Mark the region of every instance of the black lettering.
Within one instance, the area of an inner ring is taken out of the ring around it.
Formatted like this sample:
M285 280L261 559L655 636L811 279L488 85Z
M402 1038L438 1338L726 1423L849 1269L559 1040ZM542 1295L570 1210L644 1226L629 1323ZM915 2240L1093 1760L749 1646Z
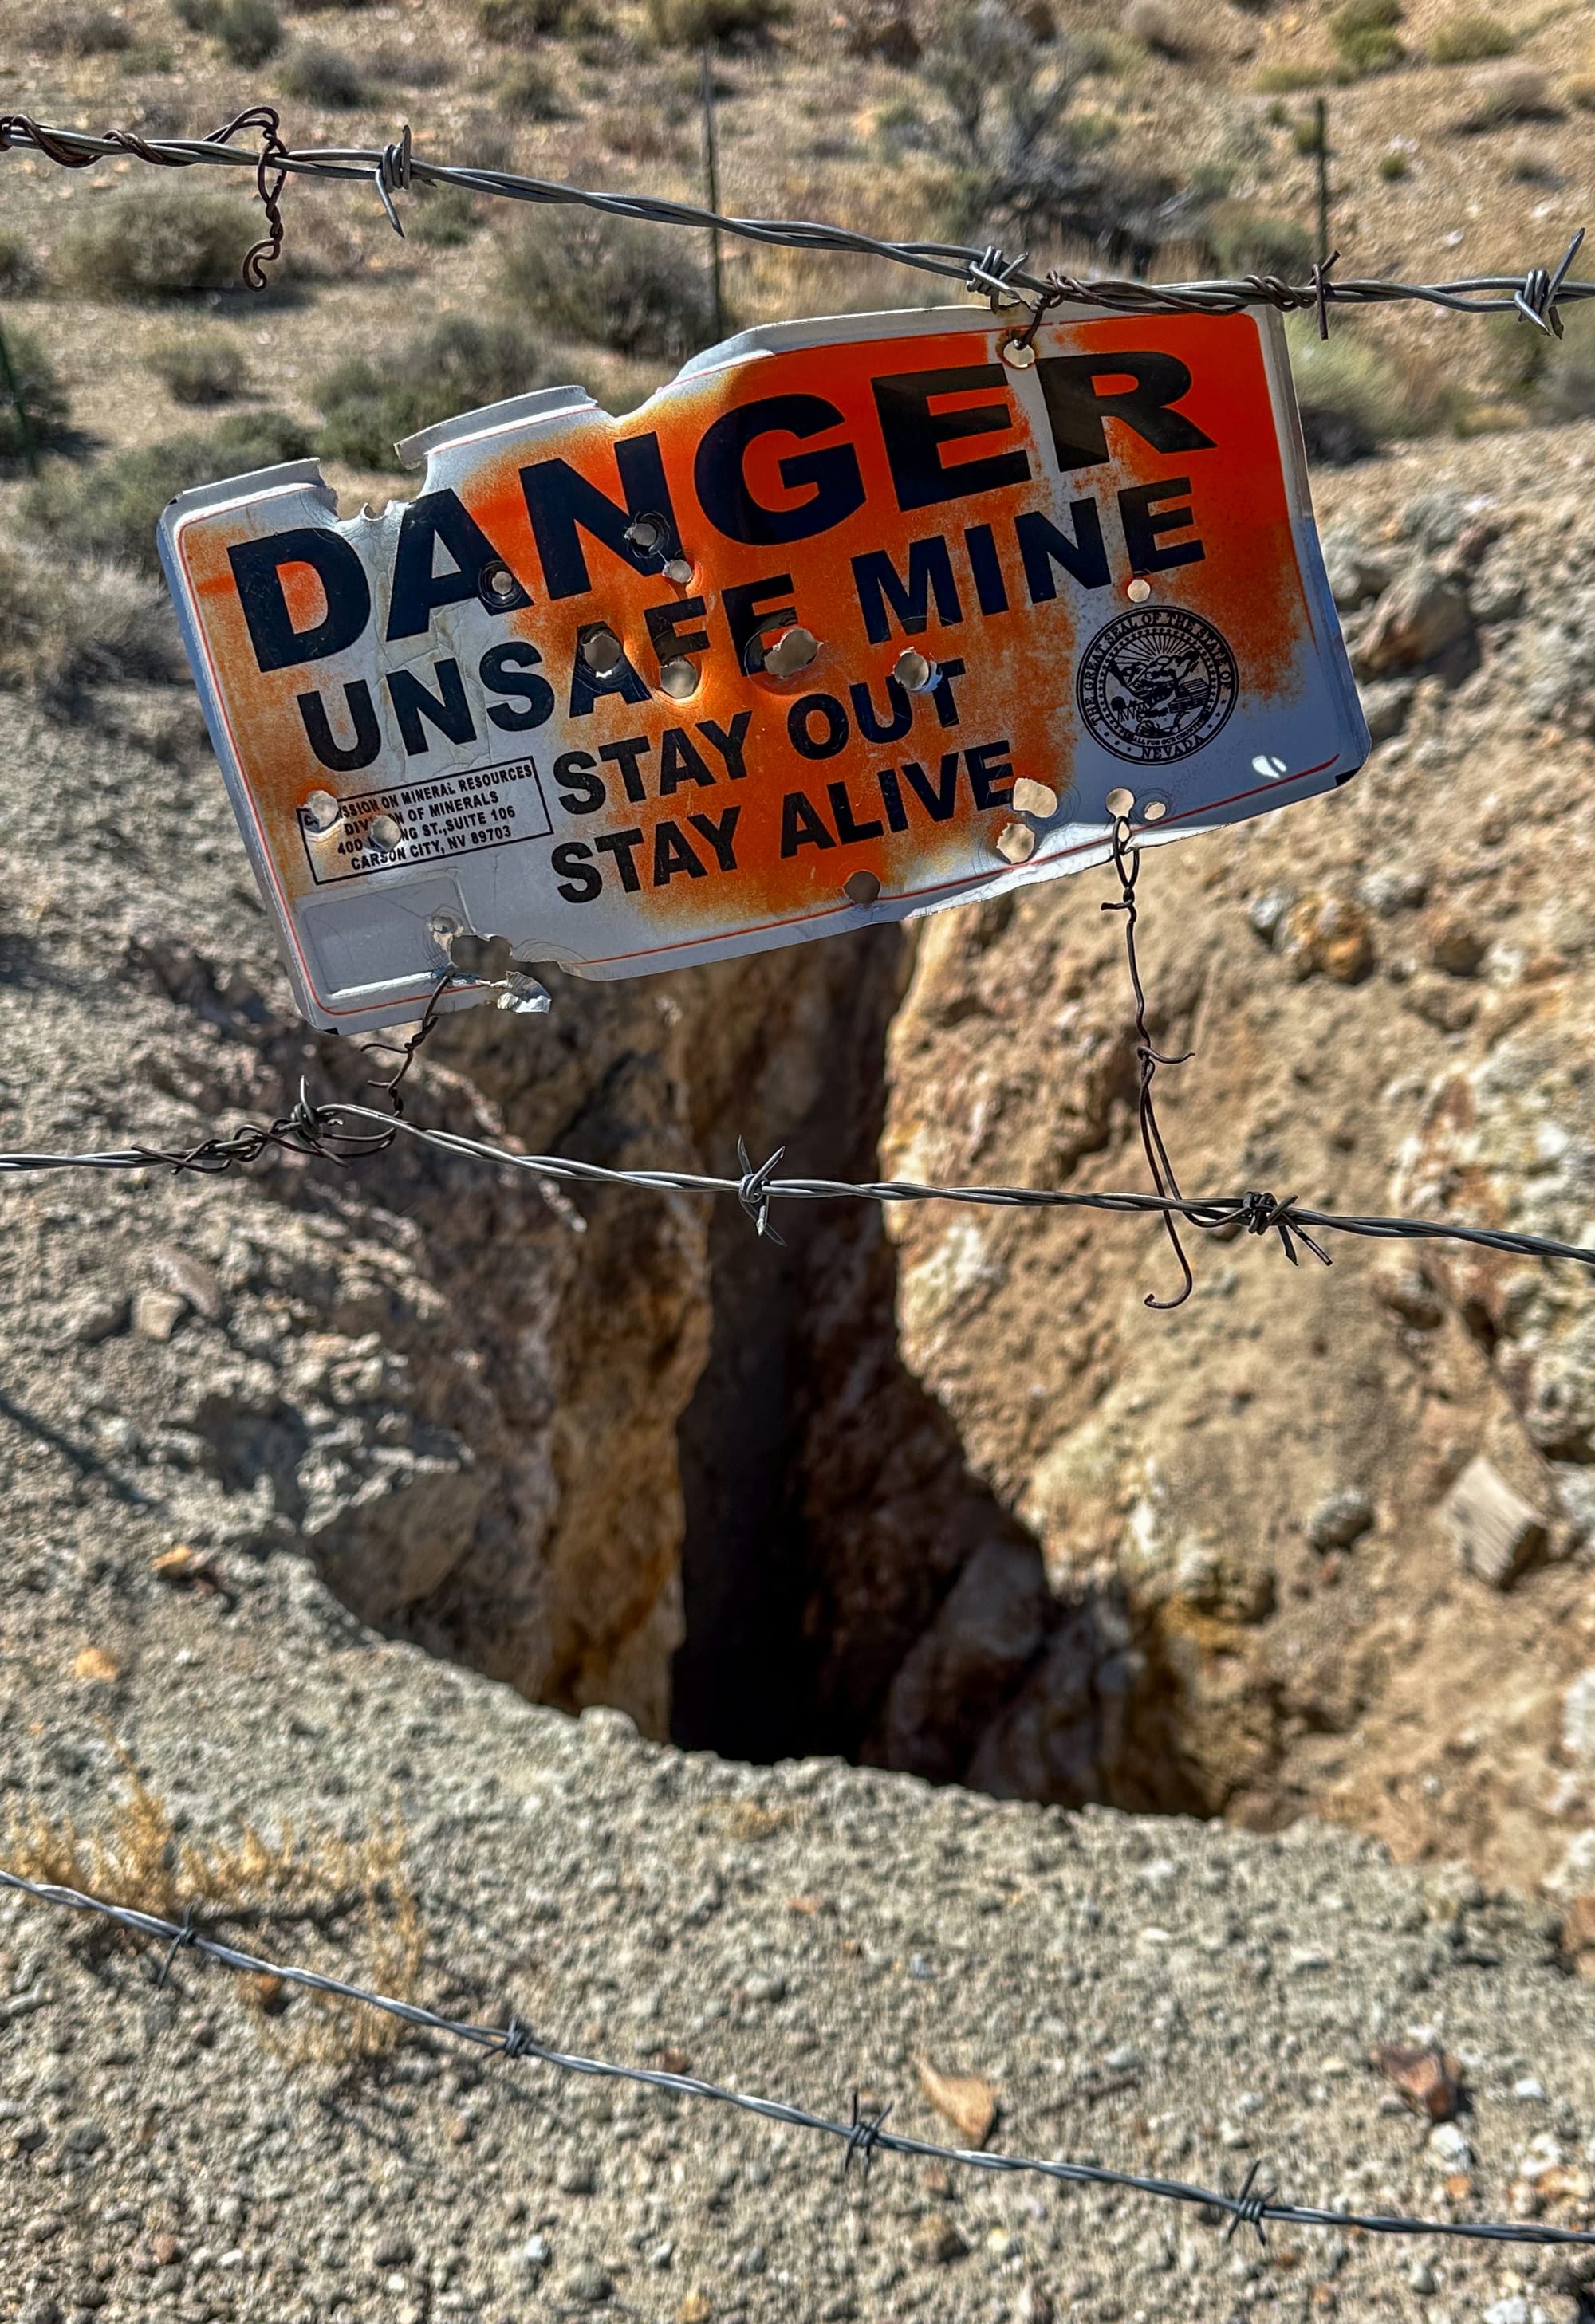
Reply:
M743 779L746 774L744 749L752 715L750 710L745 709L735 714L728 730L723 729L713 720L698 721L698 731L719 754L725 762L728 778L733 780Z
M665 731L661 742L659 790L661 796L672 794L687 781L701 787L713 787L716 779L685 730L670 729Z
M874 643L886 642L892 626L887 604L905 634L924 632L930 618L930 601L933 595L939 621L947 625L960 622L963 617L947 542L941 536L933 535L909 544L907 579L899 576L886 551L867 552L851 559L856 589L867 638Z
M974 803L978 811L1010 804L1013 775L1010 741L1006 740L968 748L965 756Z
M338 771L352 771L370 765L381 751L382 738L376 708L367 682L362 678L345 685L343 691L355 734L354 745L347 749L335 742L327 713L319 692L311 691L298 695L296 700L312 752L322 765Z
M941 754L939 782L933 787L923 766L915 761L904 762L902 772L910 788L935 822L948 821L954 813L956 803L956 786L959 752L954 751Z
M872 385L899 509L908 512L1026 481L1031 472L1028 456L1022 448L945 466L941 457L941 446L978 436L1011 432L1016 422L1006 399L958 410L932 413L931 401L989 386L1006 387L1005 366L996 363L876 378Z
M960 722L955 698L954 683L965 674L966 665L960 658L951 658L939 663L937 683L932 692L932 697L936 708L940 724L945 729L952 728Z
M740 804L732 804L717 817L696 812L689 818L692 826L710 845L721 872L728 872L737 870L734 842L737 825L741 812Z
M1027 592L1032 604L1053 601L1058 591L1053 565L1062 566L1082 587L1099 588L1109 585L1110 574L1099 512L1093 500L1082 497L1072 502L1069 512L1074 526L1073 540L1040 512L1027 512L1015 519L1015 530L1024 565Z
M656 659L662 663L668 659L707 651L710 641L707 632L700 626L683 636L680 633L684 623L696 621L700 624L707 610L705 599L694 596L644 608L644 617Z
M849 696L859 735L873 742L887 742L901 739L912 724L913 705L905 690L895 678L889 675L886 680L888 716L884 720L877 716L867 681L854 682L849 688Z
M700 443L693 468L698 501L712 524L728 539L751 545L770 545L811 538L835 526L864 503L866 492L854 447L847 443L780 459L776 467L784 489L805 496L784 507L772 508L754 498L745 474L747 450L763 435L784 434L805 440L843 425L843 413L821 396L793 393L764 398L724 413L710 425Z
M1103 463L1111 458L1104 423L1110 419L1130 429L1160 453L1181 453L1212 447L1213 440L1184 415L1169 408L1192 388L1192 373L1177 357L1161 351L1104 351L1096 355L1042 357L1037 364L1059 466L1065 471ZM1097 380L1127 377L1135 383L1128 389L1099 394Z
M573 751L557 756L552 768L553 781L560 787L561 804L570 812L583 815L597 811L606 803L607 790L603 778L596 772L596 762L589 752Z
M964 537L980 611L987 614L998 614L1009 609L1007 590L991 526L983 523L965 529Z
M417 755L431 748L431 739L424 732L422 720L430 721L447 740L459 744L473 740L476 732L458 662L450 657L432 664L440 691L434 696L412 671L403 669L389 673L386 682L407 754Z
M787 717L788 734L793 748L802 755L813 761L834 756L846 746L849 732L846 713L841 704L829 694L816 693L802 696L792 706ZM824 732L819 738L811 733L811 721L817 716L823 721Z
M647 796L639 761L653 748L646 737L633 737L602 746L598 755L603 761L619 765L627 799L634 803L641 803Z
M794 856L802 845L811 844L824 849L833 848L837 843L812 802L802 792L790 792L784 797L782 814L781 855L784 860Z
M348 649L362 634L371 612L370 590L362 561L351 544L328 527L299 527L230 547L228 556L257 663L263 674L323 659ZM301 631L294 628L283 584L283 568L292 565L309 566L319 579L327 608L321 620Z
M579 533L583 531L620 558L630 571L636 569L632 549L625 536L628 526L641 515L664 514L675 528L657 437L650 433L616 442L615 456L624 502L614 501L561 457L534 463L520 470L521 480L547 590L555 601L585 593L591 586L586 556Z
M908 818L903 801L895 768L887 767L876 770L876 780L881 791L888 825L895 832L903 832L908 828Z
M693 878L708 877L707 869L695 853L685 835L674 821L664 819L655 825L652 884L656 888L667 885L675 873L683 872Z
M396 548L386 637L391 641L426 633L435 608L478 596L484 567L504 565L504 558L451 489L423 493L403 510ZM514 597L493 600L496 612L525 607L532 601L518 583ZM440 542L453 561L454 570L439 575L434 572L436 543Z
M538 649L523 641L511 641L486 650L478 665L478 676L485 687L522 700L524 706L515 710L501 704L488 706L487 716L496 727L508 732L526 731L544 724L553 712L556 698L547 679L537 673L542 658Z
M634 894L641 890L641 882L635 862L635 851L644 844L644 834L639 828L604 835L594 843L596 851L612 855L619 869L623 890Z
M1205 559L1205 549L1200 540L1158 547L1158 536L1165 532L1193 528L1195 521L1189 504L1157 512L1158 503L1190 494L1190 479L1178 477L1124 489L1117 493L1120 517L1132 573L1145 574Z
M747 647L763 630L782 626L792 627L798 618L793 604L778 603L793 592L792 576L783 574L745 584L728 586L722 593L722 603L738 666L746 669Z
M845 844L884 836L884 825L875 820L861 824L855 817L845 781L838 779L830 783L827 788L839 840Z
M569 841L557 845L552 852L551 861L553 870L563 876L556 890L564 899L572 903L591 902L600 895L602 885L601 872L590 862L590 850L584 843Z

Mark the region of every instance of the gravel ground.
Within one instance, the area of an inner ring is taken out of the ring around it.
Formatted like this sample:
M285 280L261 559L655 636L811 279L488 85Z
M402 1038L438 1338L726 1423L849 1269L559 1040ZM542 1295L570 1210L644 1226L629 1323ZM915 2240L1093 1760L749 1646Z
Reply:
M754 1770L647 1743L611 1711L570 1720L359 1629L295 1556L269 1555L224 1592L179 1591L134 1577L139 1519L104 1526L97 1573L66 1552L19 1561L0 1720L0 1763L14 1803L94 1827L137 1768L189 1840L320 1822L357 1840L401 1803L426 1949L413 1990L456 2013L521 2019L556 2041L626 2061L657 2061L845 2116L854 2088L894 2103L895 2126L958 2140L922 2095L920 2067L986 2079L1001 2100L993 2144L1233 2186L1251 2161L1309 2202L1465 2216L1577 2217L1595 2136L1590 1989L1559 1969L1543 1915L1451 1874L1398 1870L1377 1845L1312 1822L1269 1840L1209 1826L1006 1803L816 1759ZM158 1992L152 1952L114 1950L30 1901L0 1914L0 2312L41 2324L62 2317L518 2319L607 2308L649 2319L1078 2319L1228 2318L1266 2301L1290 2316L1385 2312L1516 2324L1577 2317L1576 2276L1561 2255L1276 2230L1265 2251L1154 2201L881 2160L866 2184L814 2139L699 2103L594 2086L413 2035L371 2060L315 2001L276 2002L219 1969L181 1958ZM1461 2062L1472 2105L1460 2123L1429 2134L1368 2062L1371 2043L1438 2037ZM393 1959L380 1917L318 1931L285 1911L240 1941L366 1977ZM62 1682L64 1642L87 1634L106 1661Z

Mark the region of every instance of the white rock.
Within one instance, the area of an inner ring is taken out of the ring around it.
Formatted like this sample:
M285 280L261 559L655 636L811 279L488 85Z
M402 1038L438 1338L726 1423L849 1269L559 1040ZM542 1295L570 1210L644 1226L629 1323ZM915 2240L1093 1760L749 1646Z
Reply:
M1442 2123L1435 2126L1429 2135L1427 2143L1432 2154L1448 2170L1465 2171L1471 2165L1471 2150L1466 2137L1455 2123Z
M1512 2092L1514 2098L1523 2102L1543 2101L1546 2096L1544 2087L1536 2078L1530 2076L1519 2079L1513 2084Z

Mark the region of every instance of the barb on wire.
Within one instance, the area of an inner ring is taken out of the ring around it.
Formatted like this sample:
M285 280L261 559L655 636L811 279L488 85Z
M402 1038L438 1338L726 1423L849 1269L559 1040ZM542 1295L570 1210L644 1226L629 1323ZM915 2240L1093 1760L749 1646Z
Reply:
M722 2106L840 2143L844 2172L856 2156L865 2170L882 2154L894 2154L999 2176L1031 2175L1062 2183L1132 2192L1220 2215L1229 2233L1247 2226L1262 2237L1266 2223L1396 2236L1433 2236L1464 2241L1558 2246L1595 2246L1595 2232L1534 2221L1490 2222L1366 2214L1293 2203L1257 2183L1260 2163L1252 2163L1238 2190L1234 2193L1066 2159L947 2146L886 2128L890 2107L863 2113L855 2091L849 2120L834 2119L791 2101L748 2094L690 2074L567 2052L534 2036L513 2014L505 2026L462 2020L329 1975L246 1952L196 1927L191 1914L181 1923L60 1885L41 1883L0 1867L0 1887L64 1912L94 1915L134 1935L201 1956L239 1974L264 1978L382 2012L422 2031L516 2061L530 2060L562 2073L621 2082Z
M274 107L254 106L208 139L147 139L119 129L100 133L46 125L23 112L0 114L0 152L26 148L65 168L79 169L113 155L127 154L153 166L243 166L254 170L269 230L267 242L255 245L246 279L259 288L260 271L283 247L279 197L288 175L376 184L392 217L392 191L409 185L455 186L478 195L547 206L583 206L610 216L732 235L748 242L888 261L935 275L984 297L1019 300L1030 309L1032 332L1044 312L1067 304L1107 307L1130 314L1236 312L1257 306L1314 312L1325 332L1329 307L1415 301L1462 314L1520 313L1542 328L1558 330L1557 305L1595 297L1595 281L1573 281L1569 271L1583 237L1577 234L1553 269L1535 263L1507 273L1416 283L1385 279L1330 279L1326 260L1300 285L1265 274L1163 285L1035 272L992 247L883 238L823 223L722 215L716 209L637 192L601 191L490 168L446 164L404 151L404 138L383 146L292 149L283 144ZM246 127L263 133L259 153L230 141Z

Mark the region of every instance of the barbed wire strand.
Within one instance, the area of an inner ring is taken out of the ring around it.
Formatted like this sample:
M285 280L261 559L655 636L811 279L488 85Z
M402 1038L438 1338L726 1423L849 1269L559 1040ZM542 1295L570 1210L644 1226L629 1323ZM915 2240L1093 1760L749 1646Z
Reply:
M642 193L598 190L505 171L432 161L413 150L410 124L385 146L292 149L282 141L278 109L264 103L251 106L207 138L149 138L117 127L101 133L45 125L25 112L0 113L0 152L28 148L60 167L76 171L113 157L129 157L155 167L243 167L254 173L269 231L245 261L245 279L255 289L264 284L262 265L279 257L284 240L279 198L289 177L361 182L374 189L390 223L403 232L392 195L419 187L456 187L469 193L534 205L581 208L640 222L728 234L753 243L886 261L960 283L971 294L1025 309L1033 327L1048 310L1071 305L1102 306L1130 314L1234 313L1257 305L1313 313L1326 336L1331 309L1414 301L1464 315L1518 314L1547 333L1562 336L1559 305L1595 297L1595 281L1573 280L1569 272L1584 237L1580 228L1553 268L1536 262L1518 271L1422 282L1331 275L1332 258L1321 261L1304 284L1262 273L1169 284L1035 272L994 245L886 239L827 223L728 215L696 204ZM232 142L245 131L260 134L260 148Z
M241 1975L264 1978L385 2013L411 2026L518 2061L529 2059L563 2073L617 2081L712 2103L840 2142L844 2171L857 2159L866 2169L882 2153L1004 2176L1034 2175L1065 2183L1135 2193L1205 2210L1227 2220L1226 2236L1249 2226L1264 2242L1267 2224L1402 2236L1432 2236L1472 2241L1556 2246L1595 2246L1595 2233L1534 2221L1496 2222L1410 2218L1296 2204L1257 2184L1262 2165L1253 2161L1239 2190L1223 2190L1064 2159L947 2146L885 2128L887 2107L862 2112L855 2092L850 2121L836 2120L794 2102L743 2092L694 2075L568 2052L537 2036L515 2015L505 2026L457 2018L327 1974L246 1952L205 1932L199 1911L190 1905L181 1923L58 1884L41 1883L0 1867L0 1886L59 1910L92 1915L166 1949L157 1981L165 1984L179 1952L200 1956Z

